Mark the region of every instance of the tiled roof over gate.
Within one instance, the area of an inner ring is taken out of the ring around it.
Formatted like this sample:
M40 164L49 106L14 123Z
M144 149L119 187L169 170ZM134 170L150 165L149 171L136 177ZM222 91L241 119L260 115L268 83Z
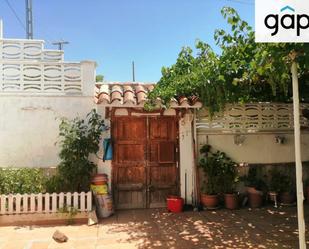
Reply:
M125 82L123 83L97 83L95 86L95 102L106 106L117 107L123 106L124 107L143 107L145 102L147 101L147 97L148 93L154 89L154 84L141 83L131 82ZM189 98L181 97L177 99L171 99L170 106L173 108L200 108L202 105L196 97ZM158 104L160 104L160 100L158 98Z

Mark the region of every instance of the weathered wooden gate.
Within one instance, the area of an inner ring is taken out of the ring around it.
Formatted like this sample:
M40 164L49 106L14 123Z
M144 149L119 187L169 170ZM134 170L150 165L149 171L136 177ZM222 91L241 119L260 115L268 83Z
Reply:
M178 144L177 133L178 135L176 117L156 116L152 117L144 116L140 117L126 116L124 117L112 117L112 135L114 150L114 155L112 165L112 179L115 203L118 209L164 207L166 204L166 196L179 194Z

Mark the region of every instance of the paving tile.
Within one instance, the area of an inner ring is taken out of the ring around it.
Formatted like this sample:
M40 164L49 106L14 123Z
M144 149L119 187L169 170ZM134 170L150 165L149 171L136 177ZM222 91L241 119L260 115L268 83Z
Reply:
M110 217L99 220L99 224L102 225L110 225L117 224L118 222L118 216L119 215L115 214L111 216Z
M284 248L282 243L279 242L275 240L263 237L265 238L262 239L257 241L256 244L256 248L267 249L280 249ZM287 247L285 248L289 248L291 247Z
M117 222L119 223L123 223L134 222L136 220L136 216L134 214L134 210L127 210L125 211L118 211L117 216Z
M115 238L98 238L95 244L96 244L97 248L99 246L104 246L114 244L120 243L119 242L118 238L114 237Z
M278 241L286 241L297 240L298 238L298 229L286 229L278 227L275 227L271 228L265 229L265 232L274 239L275 239Z
M296 240L288 240L280 243L281 248L284 249L292 249L299 248L299 246L298 239Z
M26 240L17 240L13 241L8 241L4 243L3 244L1 248L2 249L24 249L28 243L28 241Z
M218 212L215 213L204 213L202 214L204 217L206 221L206 224L210 225L208 226L225 227L232 227L245 226L247 223L248 222L241 217L242 216L236 215L233 213L223 215L225 216L219 215L218 216Z
M50 243L50 241L48 242L33 242L27 247L30 249L48 249L48 247Z
M74 248L74 244L71 240L67 240L69 241L63 243L59 243L53 240L53 242L52 240L48 247L48 249L76 249Z
M5 248L3 247L6 242L7 241L4 241L0 240L0 249Z
M72 241L74 249L95 249L96 247L97 242L97 238L93 239L88 239L76 240Z
M0 227L0 249L61 249L73 248L78 249L128 249L132 248L143 249L158 249L162 248L173 249L238 248L271 248L298 248L296 207L281 207L277 209L270 207L264 207L260 209L251 209L245 208L238 210L221 210L196 212L190 211L177 214L167 212L166 209L134 210L120 211L111 217L100 221L99 225L91 226L81 225L45 227L36 226L14 227ZM52 235L56 229L70 237L67 243L60 244L52 240ZM309 205L305 205L305 221L309 227ZM306 234L309 241L309 229Z
M105 245L97 246L96 249L135 249L140 248L135 245L129 244L112 244L107 246Z

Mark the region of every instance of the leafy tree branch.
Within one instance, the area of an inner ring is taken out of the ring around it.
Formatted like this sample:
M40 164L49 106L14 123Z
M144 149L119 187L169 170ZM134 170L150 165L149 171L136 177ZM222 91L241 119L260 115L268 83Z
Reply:
M195 46L197 53L193 55L193 50L189 47L184 47L179 54L176 63L169 67L162 67L162 76L155 88L149 95L149 100L145 107L148 109L156 103L157 98L160 98L165 106L167 107L171 99L183 96L190 97L195 96L199 98L212 114L223 109L226 103L238 103L262 101L287 102L291 101L292 96L291 91L290 59L289 54L293 51L297 51L297 60L299 67L299 76L302 90L308 89L309 83L308 71L309 55L309 44L295 43L276 44L272 43L254 43L255 34L252 28L246 21L242 20L236 11L232 8L228 7L224 7L221 12L230 27L229 31L219 29L215 31L214 36L215 41L221 50L220 54L215 53L209 44L199 40L197 41ZM309 91L301 91L302 101L309 101Z

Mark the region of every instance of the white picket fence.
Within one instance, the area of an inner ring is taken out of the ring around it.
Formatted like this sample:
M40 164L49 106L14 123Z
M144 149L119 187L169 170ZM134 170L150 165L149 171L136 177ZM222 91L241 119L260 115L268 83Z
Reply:
M85 193L85 192L78 193L76 192L72 193L49 193L41 194L43 193L35 194L20 194L0 195L0 215L13 214L41 213L55 213L60 212L65 207L72 207L78 211L83 212L87 211L91 211L92 207L92 193L90 192Z

